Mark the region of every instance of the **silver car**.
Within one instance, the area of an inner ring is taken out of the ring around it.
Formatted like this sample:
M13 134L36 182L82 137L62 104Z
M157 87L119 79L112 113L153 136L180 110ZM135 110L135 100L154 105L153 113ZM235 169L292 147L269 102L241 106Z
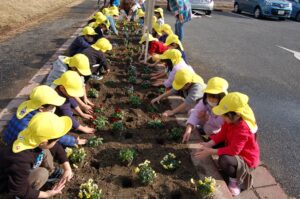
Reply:
M204 11L206 15L210 15L213 9L214 5L214 1L212 0L190 0L191 6L193 11L194 10L199 10Z

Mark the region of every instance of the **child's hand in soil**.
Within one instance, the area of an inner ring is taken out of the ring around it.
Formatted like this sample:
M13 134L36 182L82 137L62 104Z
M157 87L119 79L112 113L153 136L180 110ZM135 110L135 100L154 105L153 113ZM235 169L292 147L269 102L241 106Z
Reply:
M87 126L83 126L82 131L83 132L87 134L91 134L95 133L95 129L93 128L91 128Z
M91 102L88 98L84 98L84 103L92 107L96 106L94 104L94 103Z
M158 104L160 103L160 97L158 97L154 98L152 101L151 99L151 104L159 103Z
M151 85L154 85L152 86L158 87L163 85L162 81L157 81Z
M186 128L185 132L183 136L182 143L188 142L190 138L190 137L193 127L191 124L188 124Z
M85 105L82 107L84 112L88 114L92 114L93 112L93 108L92 107L88 105Z
M172 110L168 110L166 111L161 115L164 117L169 117L174 115L173 111Z
M82 116L83 118L89 120L93 119L93 116L92 115L83 113Z
M49 198L55 196L59 194L62 194L62 190L63 190L65 186L66 180L62 181L55 185L52 189L53 190L46 191L47 196L44 198Z
M83 139L79 137L77 137L76 141L78 146L79 145L85 145L87 143L87 139Z

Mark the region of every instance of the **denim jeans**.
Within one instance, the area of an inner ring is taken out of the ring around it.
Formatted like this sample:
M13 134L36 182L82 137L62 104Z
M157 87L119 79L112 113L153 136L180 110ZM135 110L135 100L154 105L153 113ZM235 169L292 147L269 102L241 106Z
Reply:
M184 29L183 25L184 27L184 21L182 24L177 18L175 25L175 33L178 37L181 42L184 36Z
M116 28L115 22L112 16L107 16L107 18L110 24L110 28L114 33L115 34L117 35L118 34L118 30Z

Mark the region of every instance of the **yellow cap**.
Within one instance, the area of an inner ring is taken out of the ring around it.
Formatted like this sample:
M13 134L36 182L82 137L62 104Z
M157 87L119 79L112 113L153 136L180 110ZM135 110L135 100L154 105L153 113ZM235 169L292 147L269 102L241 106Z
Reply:
M223 93L227 94L228 93L227 90L229 86L228 82L224 79L219 77L214 77L208 80L210 81L207 82L207 86L203 91L204 93L213 94L218 94Z
M103 24L106 20L107 22L107 17L104 15L102 15L96 18L96 22L99 24Z
M199 83L205 85L203 79L198 75L192 71L188 69L183 69L176 72L174 80L172 84L173 89L178 90L182 89L187 83Z
M64 63L69 65L69 67L75 67L79 71L81 75L86 76L91 75L91 73L89 61L88 57L86 55L78 53L72 57L68 57L64 59Z
M110 7L109 6L110 15L113 16L119 16L119 11L118 7L114 6Z
M170 25L168 24L165 24L161 25L161 32L164 32L169 35L174 34Z
M102 12L99 12L95 13L96 14L92 17L95 19L99 18L99 17L103 16L103 13Z
M145 14L143 10L142 9L138 9L137 12L138 19L139 18L145 17Z
M53 139L59 138L66 134L72 127L72 120L67 116L59 117L53 113L49 112L42 112L36 114L31 120L28 126L25 130L21 131L17 139L13 144L12 149L14 153L18 153L25 150L29 149L33 149L39 146L43 142Z
M147 39L147 34L148 36L149 43L151 41L158 41L158 39L153 37L152 34L145 33L141 38L140 43L139 41L140 44L144 43Z
M104 8L102 11L103 14L105 15L109 15L110 17L110 12L109 8Z
M81 78L77 72L73 71L68 71L64 73L63 72L62 76L54 81L54 84L58 85L62 85L65 89L68 95L69 95L72 97L82 97L84 94L83 83Z
M241 116L245 122L246 122L252 133L256 133L258 126L257 128L256 120L254 114L252 110L248 104L249 98L247 95L237 92L232 92L227 95L220 101L219 105L213 108L213 113L216 115L223 115L229 112L235 112L241 114Z
M18 119L22 119L24 117L29 113L39 108L44 105L49 105L60 106L64 103L66 99L58 95L56 91L52 88L48 86L44 85L40 85L42 86L35 87L32 91L28 100L20 104L17 110L17 111L16 115Z
M98 51L100 50L105 53L108 50L112 50L112 45L109 40L105 38L100 38L102 39L98 39L96 43L91 46L93 48Z
M158 35L161 36L162 34L161 30L161 26L157 23L154 23L153 22L152 27L155 31L155 33L156 31Z
M161 18L164 18L164 12L162 8L158 8L154 10L155 13L159 13L161 16Z
M92 22L87 25L92 28L96 28L99 24L95 22Z
M175 65L179 63L183 60L182 55L182 54L179 50L175 49L171 49L167 50L161 55L158 57L162 60L166 59L170 59L173 64L174 65Z
M87 27L84 27L82 31L82 35L97 35L97 34L93 28L89 26L85 26Z
M173 34L169 34L169 35L166 40L165 45L169 46L170 45L173 43L177 44L178 45L179 45L181 51L184 51L184 49L180 40L179 39L177 35Z

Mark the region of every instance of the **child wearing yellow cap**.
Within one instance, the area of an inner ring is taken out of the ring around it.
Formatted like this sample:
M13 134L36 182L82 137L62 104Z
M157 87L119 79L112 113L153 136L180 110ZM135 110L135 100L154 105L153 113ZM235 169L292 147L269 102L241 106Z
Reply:
M195 153L195 157L200 159L210 155L218 155L219 157L218 163L220 168L229 179L228 187L234 197L235 196L239 195L242 189L249 189L252 185L252 178L251 171L257 167L260 161L259 157L260 153L259 147L255 135L257 128L255 117L253 112L248 103L249 99L247 95L237 92L233 92L225 96L216 107L215 106L212 110L215 115L223 117L224 123L219 133L210 136L211 140L209 142L200 144L199 151ZM222 142L226 143L225 146L214 150L212 147Z
M15 198L48 198L60 194L65 185L66 182L71 180L73 173L63 148L58 142L59 138L63 136L71 129L72 123L71 119L68 117L59 117L52 113L48 112L43 112L35 115L31 120L27 128L20 133L16 141L12 144L0 149L0 192L9 192L10 195ZM51 190L45 191L40 191L46 182L58 182ZM59 163L62 168L55 168L54 165L53 159Z
M65 101L66 99L58 95L54 89L50 87L45 85L41 85L33 89L28 100L20 104L15 115L11 119L8 124L3 133L3 138L6 144L10 144L14 142L17 138L20 132L27 128L30 121L37 113L42 112L54 112L57 106L61 106ZM73 136L69 135L64 135L58 142L64 146L73 146L76 144L81 145L85 144L87 140L78 138L77 139Z
M93 119L93 116L82 112L75 99L75 97L82 97L84 94L83 84L79 74L73 71L67 71L59 78L54 81L54 84L57 85L56 90L59 95L66 98L66 100L63 105L57 107L56 113L61 116L69 116L72 120L72 129L80 131L84 133L91 134L95 132L95 129L90 127L81 125L78 120L74 117L73 112L73 110L80 116L83 118L88 120Z
M82 53L83 54L87 56L89 60L90 66L92 73L91 77L93 78L91 79L99 80L103 79L103 74L106 74L110 72L110 70L108 67L108 65L105 57L105 53L108 51L112 50L112 45L109 40L108 40L105 38L101 38L94 44L90 47L84 50Z
M184 102L183 102L178 106L172 110L168 110L163 113L163 116L166 117L172 116L176 114L181 112L186 111L193 107L199 99L203 97L203 90L206 86L203 80L200 76L188 69L182 69L176 72L174 80L172 84L172 88L161 95L155 98L151 101L152 104L157 103L161 100L170 96L174 94L179 94L184 97Z
M180 51L182 55L182 57L186 63L188 63L187 58L187 56L185 52L182 44L177 35L173 34L171 34L166 38L165 45L170 49L176 49Z
M199 125L205 134L209 135L218 133L221 129L221 127L224 121L222 117L216 115L212 112L212 108L218 105L221 100L227 93L228 86L228 82L224 79L219 77L214 77L208 80L207 87L203 90L204 94L203 97L193 109L186 123L186 129L183 138L182 142L187 142L189 139L193 129L194 129Z
M159 41L160 41L164 43L166 43L166 40L169 35L174 34L170 25L168 24L163 24L163 26L162 24L160 28L161 36L159 37Z
M165 23L164 18L164 12L162 8L159 7L155 9L154 12L154 13L157 18L157 22L160 26L164 24Z
M112 30L114 34L118 35L118 31L116 28L114 17L118 18L119 14L119 11L113 7L109 7L111 8L105 8L101 11L103 12L97 12L93 17L93 18L88 21L88 26L93 28L98 35L97 34L94 38L94 41L97 41L98 39L103 37L103 31Z

